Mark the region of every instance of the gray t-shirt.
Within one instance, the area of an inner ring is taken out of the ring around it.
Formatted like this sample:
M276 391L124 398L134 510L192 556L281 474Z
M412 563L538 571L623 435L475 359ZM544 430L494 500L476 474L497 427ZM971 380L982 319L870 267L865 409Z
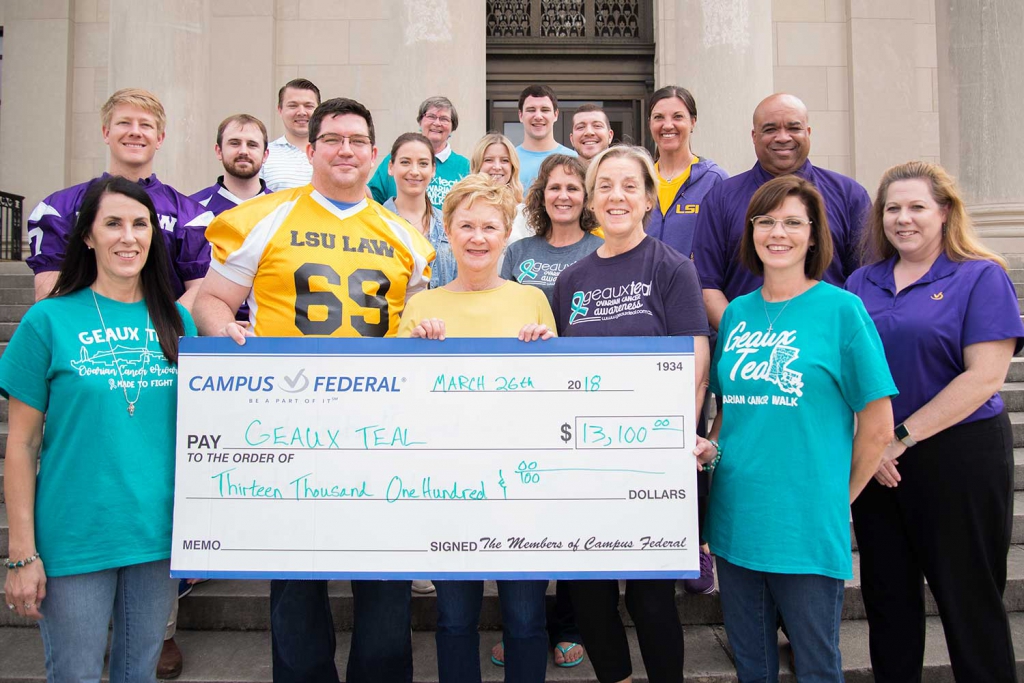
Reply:
M502 278L541 288L551 304L556 279L561 272L581 259L595 251L603 242L601 238L591 233L585 233L582 239L571 245L560 247L552 247L544 237L535 236L517 241L507 247L501 272Z

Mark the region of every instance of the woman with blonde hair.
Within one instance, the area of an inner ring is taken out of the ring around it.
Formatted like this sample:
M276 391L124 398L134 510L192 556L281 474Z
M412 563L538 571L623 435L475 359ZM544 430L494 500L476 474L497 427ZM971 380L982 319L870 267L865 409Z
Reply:
M872 209L866 241L877 262L853 272L845 288L861 297L880 334L899 393L892 401L896 429L873 479L851 508L860 555L862 590L870 628L869 645L875 681L920 680L925 646L924 578L937 602L956 681L1016 682L1015 652L1003 600L1013 517L1014 462L1011 424L999 392L1014 353L1024 346L1024 332L1016 294L1003 259L980 244L952 178L938 165L917 161L892 167L884 174Z
M471 156L471 173L484 173L490 176L494 181L508 186L515 199L516 209L511 232L506 244L511 244L534 233L528 227L524 210L524 189L519 177L520 161L514 145L505 135L495 132L488 132L477 144Z

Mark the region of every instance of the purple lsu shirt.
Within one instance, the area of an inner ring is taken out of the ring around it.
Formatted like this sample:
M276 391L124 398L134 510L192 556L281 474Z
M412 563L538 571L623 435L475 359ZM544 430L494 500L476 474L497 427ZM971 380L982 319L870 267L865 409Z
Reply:
M190 196L191 199L212 212L214 216L218 216L225 211L234 208L244 200L231 193L223 184L224 176L218 176L217 183ZM261 194L271 194L262 178L260 179Z
M892 399L895 423L899 424L932 399L965 369L963 349L970 344L1016 338L1015 352L1024 347L1024 331L1015 290L1007 273L996 263L986 260L952 262L942 253L924 277L897 293L893 273L897 256L857 270L848 280L845 287L861 298L881 337L889 366L900 394ZM1004 410L1000 394L996 393L960 424L996 416Z
M745 217L751 199L758 188L773 178L758 162L748 171L718 183L704 198L693 237L693 258L704 289L720 289L729 301L756 290L764 280L739 263L739 248L745 228ZM854 180L835 172L815 167L808 160L795 174L813 183L823 197L834 248L833 260L822 279L841 288L847 277L860 265L858 254L860 237L870 209L870 200L866 191Z
M205 237L205 229L214 217L212 213L169 186L162 183L155 174L139 181L153 202L172 263L171 273L172 287L177 297L185 292L184 282L204 278L210 262L210 247ZM28 232L31 254L26 261L35 274L60 270L68 238L72 231L84 196L92 180L53 193L37 205L28 219ZM110 177L106 172L101 178Z

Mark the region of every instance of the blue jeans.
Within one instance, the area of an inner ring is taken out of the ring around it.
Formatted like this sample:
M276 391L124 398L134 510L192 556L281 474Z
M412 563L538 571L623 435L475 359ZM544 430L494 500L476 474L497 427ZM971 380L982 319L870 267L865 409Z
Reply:
M167 620L176 596L177 580L170 578L169 559L84 574L47 578L46 595L40 604L41 620L40 629L43 640L48 683L99 683L103 669L109 626L113 618L110 660L110 683L155 683L156 668L162 648Z
M839 632L844 593L844 581L818 575L781 574L756 571L737 566L718 556L719 585L725 625L740 683L776 683L779 679L778 643L777 636L779 613L785 621L794 655L797 679L801 683L840 683L844 681L839 646Z
M505 660L504 674L506 683L536 683L544 680L547 662L547 637L545 611L545 596L547 581L515 580L497 582L503 623ZM436 581L435 585L437 592L438 621L436 637L439 679L441 683L480 683L481 677L478 628L483 596L483 581Z
M334 660L336 646L334 626L328 596L326 580L273 580L271 584L271 614L273 677L274 683L338 683L338 674ZM353 599L353 632L346 676L348 683L410 683L412 679L410 581L378 581L360 580L352 581Z

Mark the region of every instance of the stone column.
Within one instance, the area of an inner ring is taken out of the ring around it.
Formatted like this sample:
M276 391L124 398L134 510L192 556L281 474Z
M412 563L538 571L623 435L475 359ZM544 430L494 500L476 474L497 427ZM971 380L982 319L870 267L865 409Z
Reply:
M852 175L874 196L880 177L889 166L917 158L919 154L919 124L916 103L914 2L910 0L888 0L881 2L866 0L852 0L850 4L849 34L850 112L852 131Z
M71 3L67 0L7 0L4 10L3 113L0 138L0 189L26 197L23 218L25 222L35 204L48 194L66 185L66 166L70 151L72 67L71 62L73 49Z
M211 124L208 119L210 55L209 37L210 17L210 0L110 0L110 31L109 92L125 87L140 87L152 91L163 103L168 119L166 140L156 157L155 171L163 181L174 186L186 194L209 184L210 179L206 174L212 154ZM245 40L238 40L236 58L244 60Z
M756 159L750 137L753 111L759 101L773 92L772 3L765 0L663 0L657 3L656 32L656 88L668 85L680 85L692 91L697 104L698 118L692 145L696 153L708 155L732 175L747 170Z
M993 247L1007 253L1024 253L1024 128L1020 120L1021 104L1024 100L1024 4L1017 0L936 0L941 156L942 164L957 178L978 230Z
M382 84L390 99L394 129L389 137L378 131L378 137L389 144L401 131L416 130L416 116L420 102L431 95L443 95L449 98L459 111L460 125L452 140L452 149L468 157L476 143L486 131L486 4L478 0L396 0L396 20L391 26L387 38L376 48L389 53L387 75L389 82ZM382 149L381 156L390 151Z

